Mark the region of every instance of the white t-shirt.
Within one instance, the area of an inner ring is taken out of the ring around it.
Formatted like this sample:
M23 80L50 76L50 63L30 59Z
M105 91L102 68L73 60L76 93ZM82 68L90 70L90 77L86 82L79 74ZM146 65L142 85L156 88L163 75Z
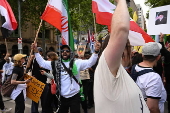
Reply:
M79 93L80 88L76 81L72 78L72 82L71 84L70 76L61 64L61 94L63 97L68 98L72 97L78 93ZM76 75L75 76L77 80L80 80L80 71L82 71L93 66L96 62L98 58L98 54L92 54L92 56L87 60L83 60L81 59L75 60L75 64L77 68L78 74ZM51 61L45 61L41 56L39 53L35 53L35 56L37 61L40 66L46 69L51 70L52 70ZM64 62L65 65L68 69L69 65L69 62Z
M166 96L166 91L162 82L160 75L154 72L151 72L144 74L140 76L138 76L136 83L139 87L141 90L143 94L143 96L145 99L150 98L156 99L160 99L159 104L160 113L164 113L164 104L166 100L167 94ZM138 72L145 69L151 69L153 68L142 67L138 65L136 65L135 70Z
M117 75L115 78L113 75L110 71L104 56L104 51L100 58L99 63L97 67L95 72L94 87L94 94L95 108L95 112L98 113L150 113L145 101L139 88L136 84L131 78L121 64L118 70Z

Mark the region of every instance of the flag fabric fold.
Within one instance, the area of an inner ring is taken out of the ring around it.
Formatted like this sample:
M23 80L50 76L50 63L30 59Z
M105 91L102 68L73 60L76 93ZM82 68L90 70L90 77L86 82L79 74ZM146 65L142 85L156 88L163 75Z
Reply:
M15 30L17 27L17 22L14 15L12 10L10 6L6 0L0 0L0 11L1 17L2 15L5 19L5 21L2 25L2 27L7 29L10 30Z
M92 0L92 10L94 14L95 12L96 16L96 21L98 24L107 25L109 28L111 25L111 21L114 11L116 8L117 7L108 0ZM134 19L130 19L130 26L129 35L128 37L130 41L130 44L133 46L141 46L148 42L154 42L154 40L141 28L132 20Z
M73 37L72 32L70 21L70 18L68 9L68 5L67 0L49 0L49 1L45 10L41 17L41 19L42 19L55 27L61 32L62 38L62 44L65 45L70 45L70 46L74 51L74 41Z

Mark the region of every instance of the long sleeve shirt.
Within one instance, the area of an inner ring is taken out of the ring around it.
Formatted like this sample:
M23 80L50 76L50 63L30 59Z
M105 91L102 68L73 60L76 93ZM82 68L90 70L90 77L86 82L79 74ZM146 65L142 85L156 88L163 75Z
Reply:
M64 68L65 67L61 66L61 78L60 76L61 80L61 95L66 98L72 97L72 96L76 95L79 91L80 90L79 83L78 85L74 79L70 80L70 76ZM98 58L98 54L94 54L87 60L85 60L79 59L75 61L75 66L76 64L78 74L76 75L75 76L77 80L80 80L80 71L82 71L88 68L89 68L95 64ZM40 66L46 69L51 70L52 70L51 61L45 61L41 56L39 53L35 53L35 56L37 61ZM71 62L64 62L64 63L68 69L69 66L69 63ZM72 81L72 84L71 82Z

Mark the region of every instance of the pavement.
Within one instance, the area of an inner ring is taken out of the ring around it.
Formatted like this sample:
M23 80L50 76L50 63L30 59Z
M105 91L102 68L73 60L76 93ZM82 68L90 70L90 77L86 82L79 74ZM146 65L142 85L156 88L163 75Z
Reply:
M15 108L15 102L14 101L9 99L10 98L3 98L5 106L5 107L9 108L13 108L11 109L13 110L7 113L16 113L14 112ZM31 113L31 101L28 97L25 103L25 113ZM88 109L88 113L95 113L94 108L94 107L90 109ZM167 106L167 101L165 104L165 112L163 113L168 113ZM39 104L39 111L42 111L41 110L41 108ZM81 113L84 113L82 110L81 108ZM38 112L40 113L42 112L40 112Z
M13 109L9 112L7 113L16 113L14 112L15 110L15 101L14 101L9 98L5 98L4 96L3 100L4 100L5 107L10 108L11 108ZM28 97L25 103L25 112L23 113L31 113L31 102L32 102ZM90 109L88 109L88 113L96 113L94 111L94 107ZM41 110L41 106L39 103L39 111L42 111ZM81 113L84 113L82 110L81 108ZM40 113L42 112L38 112ZM1 112L0 111L0 113L1 113Z

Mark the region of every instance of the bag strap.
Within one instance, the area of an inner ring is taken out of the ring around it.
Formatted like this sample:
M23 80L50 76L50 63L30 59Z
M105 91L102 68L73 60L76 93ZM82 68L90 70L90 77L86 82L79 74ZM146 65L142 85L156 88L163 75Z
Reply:
M64 68L70 76L70 78L73 78L80 87L81 87L81 86L75 76L73 75L72 70L68 69L62 61L61 62Z
M140 76L150 72L156 72L152 69L146 69L142 70L136 73L138 73L138 76Z
M152 69L145 69L138 72L135 70L135 68L137 64L135 64L134 66L133 64L131 71L131 75L130 75L135 82L136 82L136 81L139 75L140 76L150 72L156 72Z

